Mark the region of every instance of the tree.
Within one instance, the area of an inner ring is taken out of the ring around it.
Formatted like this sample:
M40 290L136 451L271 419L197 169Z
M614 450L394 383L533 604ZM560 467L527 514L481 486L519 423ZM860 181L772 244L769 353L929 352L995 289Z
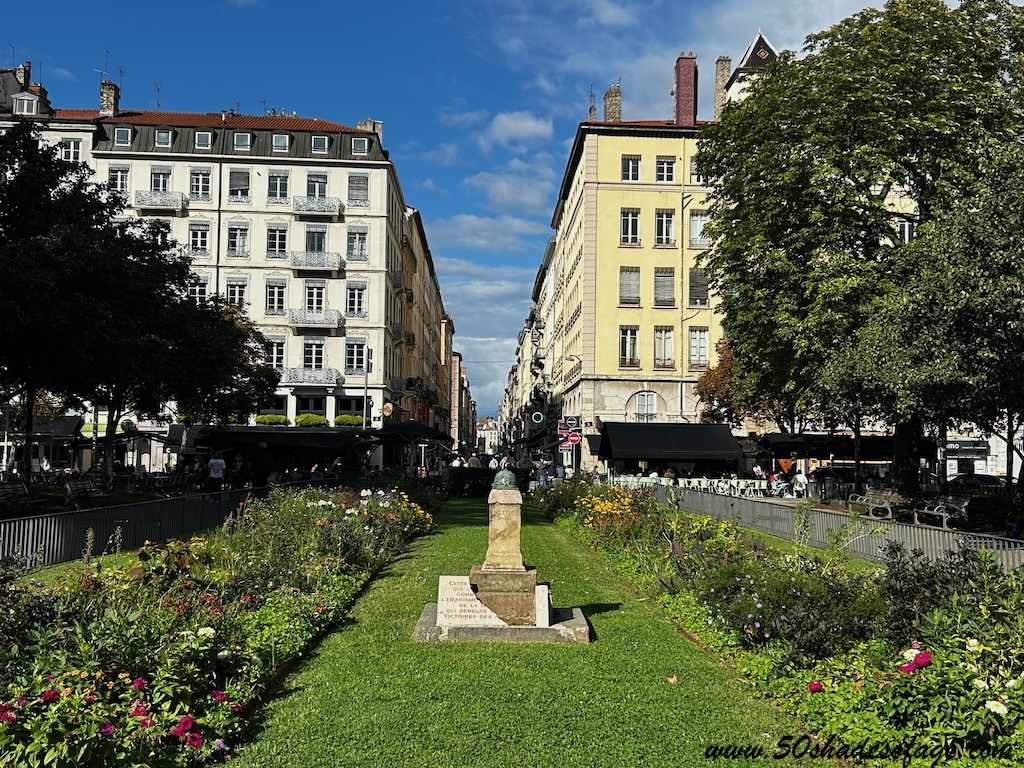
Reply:
M895 323L916 260L900 235L914 225L923 228L970 193L990 141L1005 142L1015 135L1017 55L1020 50L1021 11L1003 0L967 0L954 10L939 0L895 0L880 10L868 9L807 40L803 58L784 53L752 86L747 100L725 108L720 123L705 130L697 164L711 185L709 277L722 298L723 322L742 378L761 396L786 396L804 410L819 409L852 426L869 410L895 424L899 445L910 445L923 420L940 418L949 396L967 383L948 362L936 387L934 358L923 354L921 337L943 345L951 329L931 312L932 327L924 328L908 313ZM902 452L896 459L897 478L903 491L916 487L916 468Z
M127 412L155 413L165 401L180 398L199 414L235 413L246 416L273 392L278 374L263 364L262 338L251 323L221 302L197 303L188 297L189 261L168 238L165 224L123 217L123 200L90 180L88 168L61 160L54 149L40 147L38 136L22 123L0 137L0 275L0 310L7 321L0 342L0 390L9 396L24 394L30 416L35 391L42 390L107 406L106 457L112 457L117 424Z

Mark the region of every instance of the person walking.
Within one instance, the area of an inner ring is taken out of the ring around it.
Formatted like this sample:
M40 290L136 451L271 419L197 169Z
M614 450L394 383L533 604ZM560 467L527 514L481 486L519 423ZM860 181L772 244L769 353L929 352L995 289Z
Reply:
M207 491L211 493L222 491L225 476L226 464L220 452L216 450L208 463Z
M805 498L808 480L802 469L798 469L792 480L793 491L796 498Z

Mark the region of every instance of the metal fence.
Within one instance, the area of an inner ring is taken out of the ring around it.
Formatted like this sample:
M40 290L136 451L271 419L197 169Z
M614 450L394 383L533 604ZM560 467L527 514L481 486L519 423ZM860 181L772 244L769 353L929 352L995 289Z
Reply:
M876 562L882 561L882 549L887 541L899 542L908 550L919 549L932 559L937 559L965 544L974 549L984 548L996 554L1003 569L1009 571L1024 565L1024 540L950 530L924 525L916 525L858 517L854 527L849 525L852 518L849 513L812 508L808 514L809 544L826 549L829 545L829 534L847 528L843 548L855 557ZM697 492L677 487L673 489L679 507L690 512L707 515L717 520L728 520L745 527L790 540L796 540L796 515L793 501ZM667 501L670 487L658 482L649 484L661 502Z
M220 526L231 512L246 498L264 498L271 488L248 488L209 494L196 494L118 506L40 515L0 521L0 558L15 557L30 567L56 564L81 558L87 546L88 531L92 531L93 555L141 546L147 541L161 541ZM308 481L284 484L290 488L299 488L323 483Z

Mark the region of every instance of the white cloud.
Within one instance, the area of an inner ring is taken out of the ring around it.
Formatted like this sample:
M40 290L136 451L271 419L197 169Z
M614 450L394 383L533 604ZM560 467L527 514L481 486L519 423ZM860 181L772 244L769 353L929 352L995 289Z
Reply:
M442 112L438 118L441 123L447 126L462 127L476 125L486 120L489 114L487 110L481 109L479 110L456 112Z
M436 251L446 248L463 248L490 253L520 253L534 248L529 238L551 234L551 230L546 224L513 216L486 217L470 214L457 214L452 217L428 221L427 227L432 249ZM543 252L538 251L536 254L538 261Z
M438 192L441 190L439 188L432 178L426 177L419 182L419 186L423 189L433 192Z
M632 27L637 23L636 14L637 10L635 5L614 3L609 0L586 0L583 4L584 8L580 9L578 23L583 26L597 25L616 28Z
M261 0L227 0L230 4L240 8L244 8L258 4Z
M553 134L553 124L551 119L540 117L529 111L502 112L494 116L485 130L476 137L483 150L488 150L495 144L523 151L529 145L550 140Z
M500 273L509 280L532 282L536 273L536 267L525 267L514 265L504 265L497 267L492 264L484 264L464 259L440 256L434 256L434 264L441 281L463 282L463 278L481 278L492 279L496 269L500 269Z
M557 178L554 169L548 164L549 160L546 155L543 159L534 158L534 162L528 163L515 159L493 171L483 171L468 177L463 182L468 186L483 192L487 206L491 209L518 212L546 217L550 215L557 188Z
M421 156L424 160L444 166L452 166L459 162L461 155L461 151L459 145L455 143L442 143L435 146L429 150L423 152Z

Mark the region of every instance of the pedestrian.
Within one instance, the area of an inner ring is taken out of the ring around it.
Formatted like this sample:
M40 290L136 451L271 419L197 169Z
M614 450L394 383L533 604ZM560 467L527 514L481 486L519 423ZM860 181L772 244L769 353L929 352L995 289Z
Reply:
M467 466L470 468L481 468L481 463L476 453L473 453L468 461Z
M802 469L798 469L792 480L793 491L796 498L804 498L806 492L808 480Z
M498 470L500 465L497 457L493 455L488 463L488 468L492 470Z
M208 464L207 491L211 493L222 491L225 476L226 464L219 451L215 451Z

